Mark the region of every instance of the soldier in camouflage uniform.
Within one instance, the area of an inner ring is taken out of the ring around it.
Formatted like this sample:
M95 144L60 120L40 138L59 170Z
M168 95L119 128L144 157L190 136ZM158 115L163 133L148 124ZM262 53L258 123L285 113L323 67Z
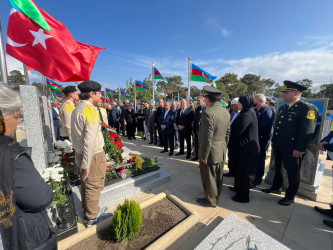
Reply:
M302 92L306 90L306 87L291 81L284 81L285 88L283 91L283 99L286 103L279 109L275 123L272 141L272 151L274 151L275 157L275 174L272 187L267 189L261 190L266 193L281 193L282 183L283 185L282 163L287 172L289 184L285 194L285 197L279 201L279 204L286 206L293 204L300 182L300 169L303 157L309 142L312 138L315 130L318 113L317 107L300 99Z

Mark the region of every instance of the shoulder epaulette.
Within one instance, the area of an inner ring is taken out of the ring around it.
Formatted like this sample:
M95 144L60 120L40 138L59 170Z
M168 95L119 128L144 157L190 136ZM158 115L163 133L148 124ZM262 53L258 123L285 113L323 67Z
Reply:
M87 104L83 111L83 117L87 120L88 124L95 125L101 123L98 111L92 106Z
M72 113L74 111L75 107L70 101L67 101L66 105L64 110L67 112Z

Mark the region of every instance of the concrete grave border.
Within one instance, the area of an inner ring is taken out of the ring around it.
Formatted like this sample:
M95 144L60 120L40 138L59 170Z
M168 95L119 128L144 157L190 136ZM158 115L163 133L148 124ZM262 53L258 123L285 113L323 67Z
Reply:
M175 242L186 232L193 226L196 224L199 219L199 214L191 209L183 202L178 198L176 196L164 193L160 193L147 200L140 203L141 208L143 209L165 198L167 198L181 209L186 213L188 217L181 222L176 226L159 238L146 248L147 250L158 249L164 249L170 246ZM63 240L58 243L58 250L67 249L71 247L77 243L93 235L109 226L112 222L112 217L100 222L93 226L82 231Z

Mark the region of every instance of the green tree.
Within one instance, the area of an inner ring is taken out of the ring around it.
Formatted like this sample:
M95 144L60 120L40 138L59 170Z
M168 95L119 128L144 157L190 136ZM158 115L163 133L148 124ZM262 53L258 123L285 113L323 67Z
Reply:
M244 77L240 79L243 84L247 85L247 92L251 94L263 93L263 88L262 84L263 84L261 80L261 76L260 75L250 74L246 74L243 76Z
M182 78L179 74L179 76L166 77L166 78L168 82L160 81L157 82L156 85L157 92L162 93L165 98L168 99L176 99L178 96L178 92L182 92L182 88L183 83Z
M320 86L320 91L317 93L313 95L313 97L318 98L329 98L328 108L326 109L333 109L333 84L324 84Z
M275 80L271 78L266 78L268 79L263 79L261 80L263 89L263 94L267 97L275 96L274 95L275 87L277 83L276 82Z
M42 83L38 82L33 82L31 85L36 87L41 95L43 94L43 87Z
M12 87L13 89L17 90L19 89L19 85L25 85L25 78L23 74L18 70L13 70L11 71L10 72L8 78L9 83Z
M222 93L221 97L223 100L228 102L232 100L233 98L238 97L244 94L247 90L247 85L243 84L238 78L238 75L234 73L226 73L225 75L220 78L216 81L217 88L222 91Z

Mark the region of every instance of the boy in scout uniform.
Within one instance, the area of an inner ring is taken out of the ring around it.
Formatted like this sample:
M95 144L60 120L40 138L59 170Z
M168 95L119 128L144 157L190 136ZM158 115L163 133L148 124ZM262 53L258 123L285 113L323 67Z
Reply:
M101 98L101 86L99 83L92 81L84 81L77 86L81 92L80 95L81 102L73 112L71 119L71 124L72 142L75 149L75 161L80 170L82 183L81 184L81 190L82 206L85 213L84 221L87 225L89 227L96 223L100 215L105 214L108 208L99 208L99 200L102 189L103 190L105 181L106 159L105 153L103 149L104 141L101 129L101 119L97 108L100 104Z
M283 185L282 163L287 172L289 184L285 194L285 197L279 201L280 205L288 206L294 203L294 199L298 189L300 181L300 168L302 163L302 159L308 145L313 136L315 130L317 118L317 110L316 106L301 100L301 93L307 89L306 87L291 81L284 81L285 88L283 91L283 99L286 103L279 109L275 123L272 141L272 150L274 150L275 158L275 174L272 187L267 189L261 190L266 193L281 193L282 183Z
M223 168L226 154L230 131L230 117L229 113L226 109L221 107L220 102L221 91L211 86L204 86L204 90L207 92L205 99L207 107L202 114L199 131L199 164L202 183L205 193L205 198L197 198L196 200L200 205L210 207L216 207L218 200L218 198L222 190Z
M78 91L78 89L74 86L68 86L63 89L63 93L64 93L66 98L65 102L63 102L60 108L60 112L59 113L61 125L60 134L60 139L63 140L71 140L71 115L75 108L75 104L74 103L79 100Z
M68 86L63 89L63 90L66 100L62 104L60 108L59 115L61 124L60 133L60 140L67 140L71 141L71 116L75 108L75 104L73 104L79 100L78 89L74 86ZM72 185L80 185L79 174L78 168L75 164L73 165L72 166L70 174L69 172L70 177L70 181ZM74 157L74 153L72 153L73 158Z

